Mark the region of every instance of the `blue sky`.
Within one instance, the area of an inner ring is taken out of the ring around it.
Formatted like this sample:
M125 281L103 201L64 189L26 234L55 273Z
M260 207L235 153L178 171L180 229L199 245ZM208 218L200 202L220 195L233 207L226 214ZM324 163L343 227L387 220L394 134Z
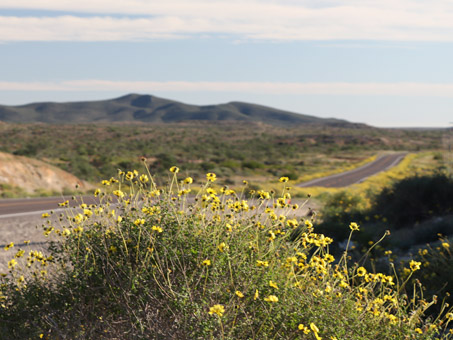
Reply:
M195 104L213 104L231 101L246 101L321 117L332 117L379 126L449 126L453 119L453 1L394 0L278 0L167 0L163 2L139 0L1 0L0 8L0 104L16 105L39 101L69 101L107 99L130 93L145 93Z

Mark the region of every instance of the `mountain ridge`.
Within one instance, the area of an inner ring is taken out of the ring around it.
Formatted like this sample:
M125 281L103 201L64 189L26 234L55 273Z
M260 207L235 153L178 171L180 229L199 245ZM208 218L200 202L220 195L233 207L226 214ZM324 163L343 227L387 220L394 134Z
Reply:
M199 106L180 102L151 95L131 93L117 98L93 101L63 102L39 102L15 106L0 105L0 121L15 123L53 123L57 124L66 123L126 122L161 123L173 123L187 121L229 121L260 122L272 125L285 126L289 125L310 124L336 126L365 126L362 124L352 123L345 120L330 118L322 118L273 108L266 106L236 101L220 104Z

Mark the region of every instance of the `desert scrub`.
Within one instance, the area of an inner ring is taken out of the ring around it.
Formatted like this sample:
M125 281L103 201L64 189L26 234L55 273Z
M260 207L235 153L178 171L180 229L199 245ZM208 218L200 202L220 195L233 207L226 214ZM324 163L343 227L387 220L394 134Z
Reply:
M217 175L209 172L200 190L192 193L193 178L179 178L179 168L171 167L169 185L159 188L149 172L144 173L119 171L118 176L103 183L105 187L95 191L99 204L87 205L82 202L78 209L69 208L57 223L45 223L45 232L51 239L48 254L7 247L13 258L8 262L9 271L1 275L0 312L0 337L7 335L7 339L318 339L433 339L440 336L448 337L443 330L449 321L446 309L439 318L424 318L425 312L434 302L416 292L410 298L403 294L404 284L396 276L368 272L358 264L349 263L347 249L342 257L335 259L329 252L332 239L316 232L316 221L293 217L299 206L289 204L288 177L280 178L281 192L254 191L250 200L243 199L248 184L239 192L216 186ZM351 222L349 240L360 227ZM112 193L106 194L107 186Z

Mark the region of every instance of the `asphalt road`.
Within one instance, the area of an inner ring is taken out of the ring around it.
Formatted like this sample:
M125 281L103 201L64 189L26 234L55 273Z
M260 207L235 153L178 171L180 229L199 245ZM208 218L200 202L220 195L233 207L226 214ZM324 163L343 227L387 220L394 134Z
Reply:
M96 203L94 196L84 196L81 201L79 197L77 200L73 200L70 196L67 197L50 197L36 198L14 199L4 199L0 200L0 217L6 217L13 216L18 214L23 215L28 213L47 212L51 210L55 210L62 209L58 204L68 200L69 206L73 207L81 204L83 199L83 203L90 204Z
M357 169L327 177L322 178L297 185L303 187L321 186L324 187L344 187L362 181L366 178L398 164L404 157L406 153L395 153L381 156L373 162L367 164ZM35 214L39 212L47 212L51 210L55 211L62 208L58 204L68 200L70 206L77 206L82 202L79 197L77 200L72 200L71 197L46 197L42 198L10 199L4 199L0 200L0 218L19 216L17 215ZM86 196L82 198L84 203L89 204L96 203L94 196Z
M396 165L405 157L406 153L396 153L381 156L374 161L356 169L342 173L309 181L298 185L300 187L313 187L317 186L324 187L345 187L362 181L371 176L388 169Z

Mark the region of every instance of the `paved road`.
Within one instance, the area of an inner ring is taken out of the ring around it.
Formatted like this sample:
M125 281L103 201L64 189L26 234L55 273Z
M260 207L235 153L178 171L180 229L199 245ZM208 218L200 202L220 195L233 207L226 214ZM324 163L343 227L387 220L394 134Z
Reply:
M388 169L396 165L405 157L406 153L396 153L381 156L374 161L356 169L342 173L309 181L298 185L300 187L312 187L316 186L325 187L345 187L362 181L366 178Z
M29 213L34 213L61 209L58 204L68 200L71 207L81 204L80 198L77 198L77 200L73 200L69 197L52 197L17 199L4 199L0 200L0 217L8 217L20 214L23 215ZM83 196L83 202L87 204L95 203L95 198L92 196Z
M324 187L344 187L362 181L366 178L398 164L404 157L406 153L394 153L396 154L383 155L373 162L367 164L357 169L327 177L321 178L297 185L303 187L321 186ZM75 201L68 197L46 197L44 198L12 199L6 199L0 200L0 218L19 216L17 215L35 214L38 212L45 212L51 210L59 210L58 204L68 199L70 206L75 206L81 203L79 198ZM82 201L87 204L96 203L94 196L85 196Z

